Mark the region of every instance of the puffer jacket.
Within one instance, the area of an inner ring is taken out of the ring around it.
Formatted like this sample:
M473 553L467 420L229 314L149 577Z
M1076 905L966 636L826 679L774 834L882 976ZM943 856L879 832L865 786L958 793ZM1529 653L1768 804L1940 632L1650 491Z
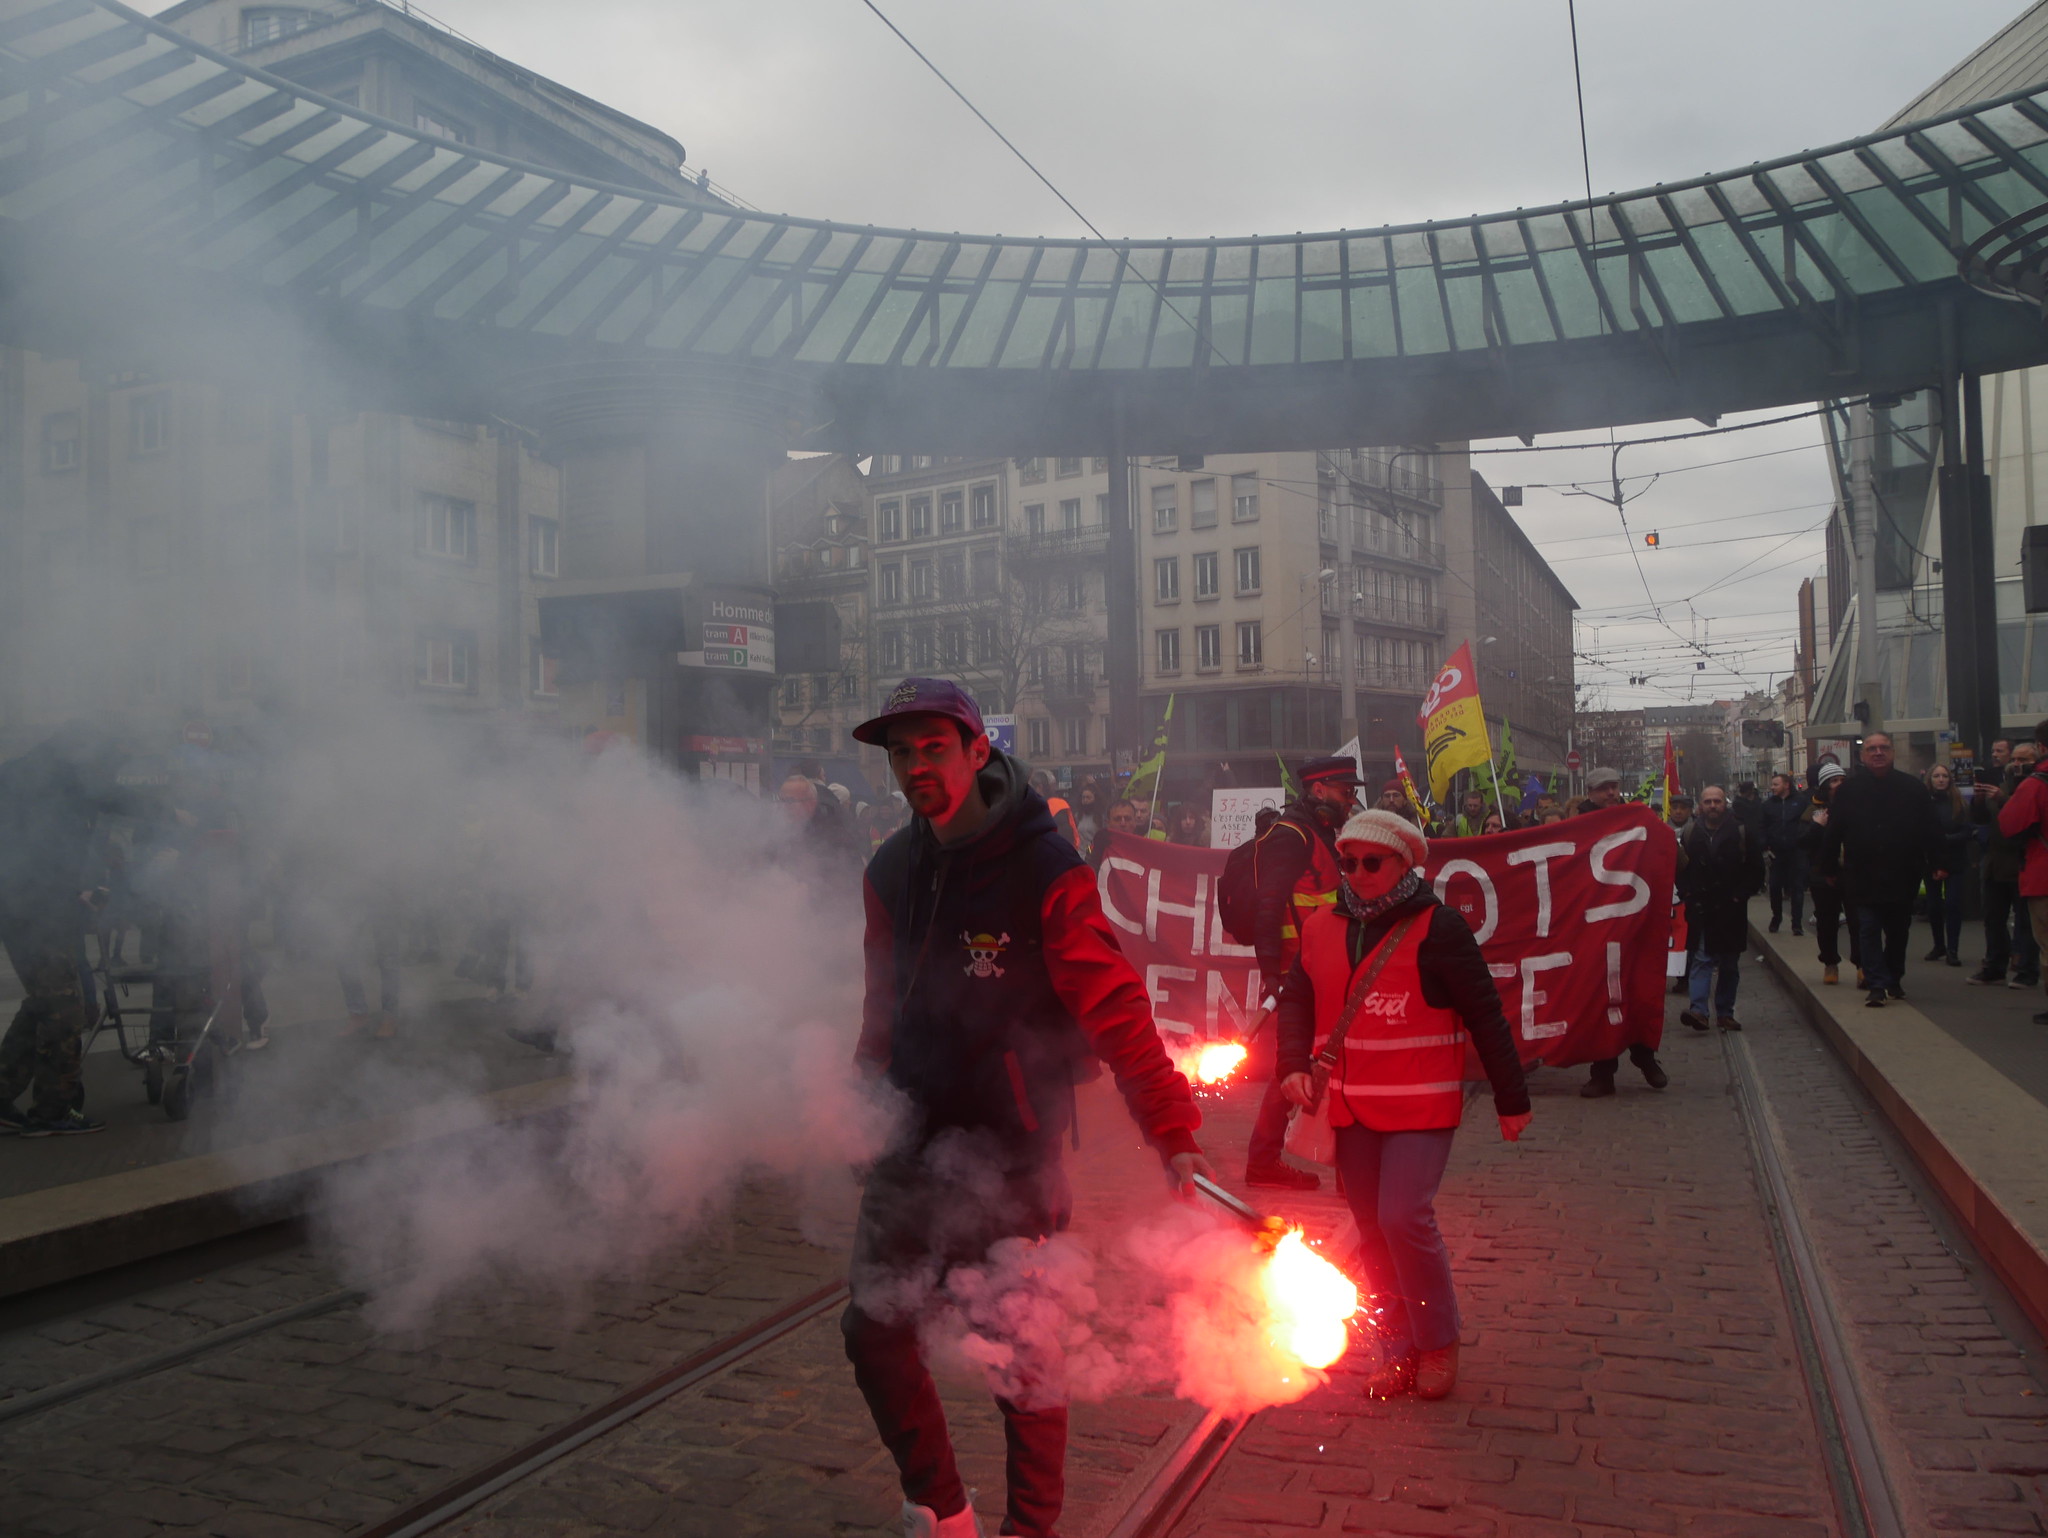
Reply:
M1073 1123L1073 1085L1098 1059L1110 1068L1143 1136L1165 1157L1195 1150L1200 1116L1187 1081L1171 1064L1157 1033L1144 984L1118 946L1100 905L1093 873L1011 759L997 751L980 777L989 815L972 838L942 847L925 819L915 818L879 848L866 871L866 990L857 1060L904 1090L916 1116L907 1136L918 1144L950 1128L990 1133L1017 1170L1056 1158L1060 1139Z

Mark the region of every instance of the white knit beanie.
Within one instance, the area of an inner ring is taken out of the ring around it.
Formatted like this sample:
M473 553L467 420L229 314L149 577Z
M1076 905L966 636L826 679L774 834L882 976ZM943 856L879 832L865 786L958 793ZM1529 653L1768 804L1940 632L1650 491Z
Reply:
M1338 846L1353 843L1383 847L1402 857L1411 868L1424 865L1427 854L1427 842L1423 834L1413 823L1393 813L1375 808L1356 812L1346 823L1336 839Z

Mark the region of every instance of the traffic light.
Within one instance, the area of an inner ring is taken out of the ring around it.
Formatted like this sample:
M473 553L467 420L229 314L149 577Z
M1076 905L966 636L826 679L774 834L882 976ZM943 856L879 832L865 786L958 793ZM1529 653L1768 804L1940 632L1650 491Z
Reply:
M1644 544L1650 548L1660 548L1660 533L1653 531L1644 534Z

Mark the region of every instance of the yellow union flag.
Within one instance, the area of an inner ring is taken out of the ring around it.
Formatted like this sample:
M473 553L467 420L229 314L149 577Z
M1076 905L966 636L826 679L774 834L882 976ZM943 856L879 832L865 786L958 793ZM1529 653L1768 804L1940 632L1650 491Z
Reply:
M1432 798L1440 802L1445 798L1452 777L1461 770L1490 764L1492 755L1468 643L1463 644L1441 667L1417 717L1424 739L1426 774Z

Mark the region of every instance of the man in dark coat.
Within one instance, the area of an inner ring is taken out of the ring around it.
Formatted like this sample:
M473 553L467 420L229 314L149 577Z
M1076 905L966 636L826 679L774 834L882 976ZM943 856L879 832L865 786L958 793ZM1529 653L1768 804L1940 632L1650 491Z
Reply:
M1072 1205L1059 1151L1073 1120L1075 1082L1094 1059L1108 1066L1141 1133L1185 1192L1197 1173L1214 1177L1193 1136L1201 1120L1190 1086L1165 1055L1143 980L1118 948L1089 868L1016 763L991 746L975 701L950 680L909 677L892 692L881 715L854 729L857 740L888 748L891 768L915 816L877 851L866 871L865 994L857 1063L901 1092L906 1108L896 1139L871 1169L860 1208L843 1329L856 1380L903 1482L905 1531L931 1538L978 1535L918 1329L957 1268L982 1266L1066 1228ZM1015 1338L1009 1363L989 1366L1005 1425L1009 1490L1005 1533L1052 1538L1063 1501L1067 1411L1056 1352L1041 1340Z
M1801 824L1808 802L1788 774L1773 774L1770 795L1762 801L1757 833L1760 850L1769 860L1768 891L1771 913L1769 932L1780 931L1784 907L1789 903L1793 935L1803 935L1805 898L1808 878L1807 862L1800 845Z
M1862 750L1863 770L1838 783L1821 843L1821 877L1845 884L1857 927L1868 1007L1882 1007L1888 998L1904 1000L1902 981L1916 895L1927 876L1943 879L1941 835L1930 793L1917 778L1894 769L1891 735L1875 730L1866 736Z
M1698 797L1698 815L1685 829L1680 842L1684 855L1677 881L1691 941L1689 973L1690 1005L1681 1015L1682 1022L1696 1030L1709 1030L1709 1006L1713 1024L1727 1031L1741 1028L1734 1014L1741 954L1747 943L1747 901L1764 885L1762 854L1749 830L1733 812L1721 786L1707 786Z

